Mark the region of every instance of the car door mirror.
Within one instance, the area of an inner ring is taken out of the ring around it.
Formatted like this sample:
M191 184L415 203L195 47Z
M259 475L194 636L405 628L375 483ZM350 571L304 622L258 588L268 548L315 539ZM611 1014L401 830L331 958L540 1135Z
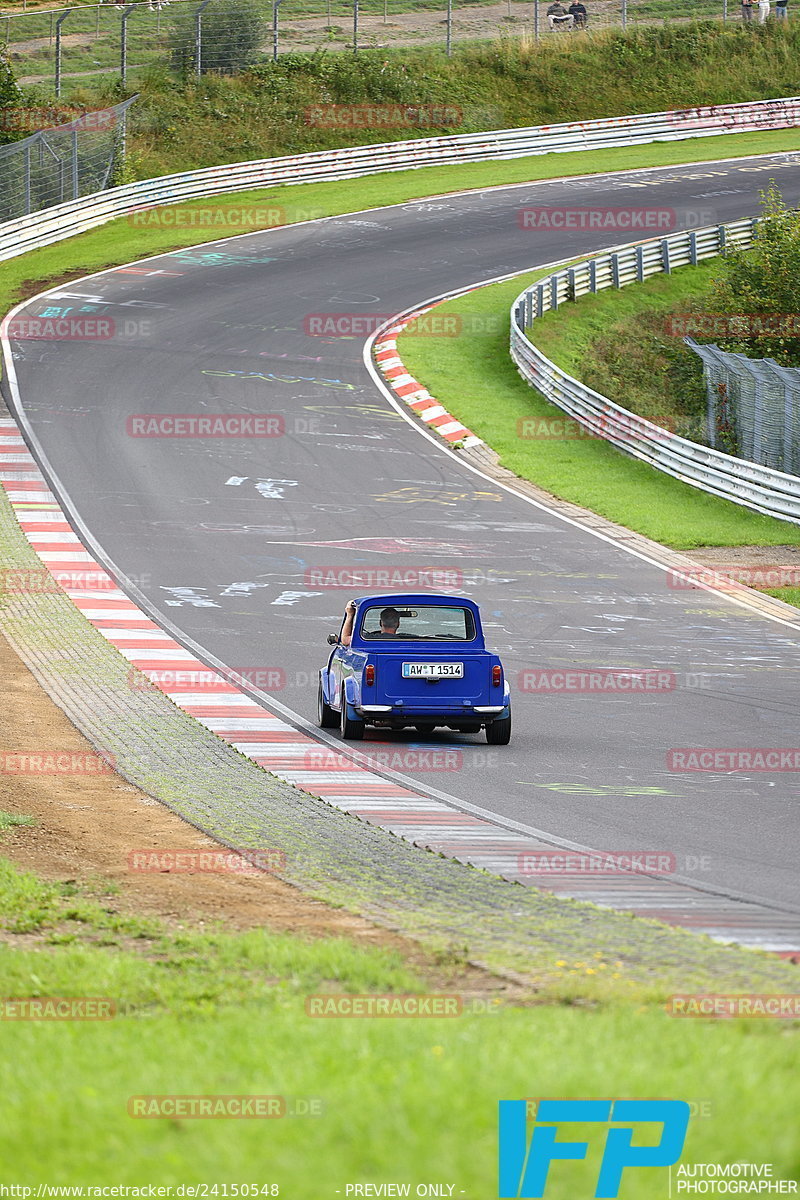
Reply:
M339 645L339 635L335 633L329 633L327 636L327 643L330 645Z

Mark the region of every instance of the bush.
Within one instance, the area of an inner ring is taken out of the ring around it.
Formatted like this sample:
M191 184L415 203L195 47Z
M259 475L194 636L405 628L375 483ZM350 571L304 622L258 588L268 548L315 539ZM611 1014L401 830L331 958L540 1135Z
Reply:
M761 194L762 214L752 249L730 251L722 261L720 275L710 295L714 311L730 314L761 314L778 318L787 317L800 327L800 211L788 209L777 186L771 181L769 188ZM785 366L800 366L800 339L796 336L761 336L753 330L751 337L744 335L715 341L722 349L745 354L753 358L772 358Z

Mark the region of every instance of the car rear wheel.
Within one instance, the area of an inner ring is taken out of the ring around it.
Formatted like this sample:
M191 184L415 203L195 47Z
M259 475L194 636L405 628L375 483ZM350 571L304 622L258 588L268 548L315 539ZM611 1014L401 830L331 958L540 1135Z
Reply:
M509 744L511 735L511 717L510 710L508 716L496 719L486 726L486 733L487 743L491 745L505 745Z
M332 729L337 727L339 720L338 714L325 700L321 679L320 679L318 691L318 702L317 706L318 718L318 725L322 728Z
M342 738L348 740L361 740L364 735L365 724L363 720L357 717L351 718L349 714L350 707L343 692L341 699L342 705L340 716L340 730Z

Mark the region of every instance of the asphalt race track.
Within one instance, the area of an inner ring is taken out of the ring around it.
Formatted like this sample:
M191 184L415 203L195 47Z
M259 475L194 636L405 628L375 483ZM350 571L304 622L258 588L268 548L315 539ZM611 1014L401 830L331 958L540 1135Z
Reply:
M394 314L443 292L635 238L604 230L523 229L517 215L526 205L672 209L686 228L755 214L759 190L774 176L792 203L800 192L800 155L779 155L461 194L280 229L177 252L82 280L29 303L21 316L86 313L113 317L116 335L99 341L18 339L12 343L21 407L62 500L120 575L130 580L153 614L209 659L241 672L276 670L276 702L313 721L317 672L352 589L319 586L317 568L438 569L462 572L463 590L481 603L489 640L502 655L512 687L514 734L509 748L442 731L420 743L416 734L372 735L372 740L405 748L459 747L462 767L439 773L407 765L406 776L528 827L595 849L652 849L676 854L681 874L727 894L759 899L786 912L800 910L794 850L799 776L787 771L694 772L669 769L672 748L796 748L800 689L797 630L705 591L670 588L666 571L561 519L469 470L390 406L361 360L365 337L320 337L306 331L314 314ZM633 695L535 694L518 686L526 667L649 667L675 674L673 689ZM130 418L147 413L278 415L284 436L209 439L131 436Z

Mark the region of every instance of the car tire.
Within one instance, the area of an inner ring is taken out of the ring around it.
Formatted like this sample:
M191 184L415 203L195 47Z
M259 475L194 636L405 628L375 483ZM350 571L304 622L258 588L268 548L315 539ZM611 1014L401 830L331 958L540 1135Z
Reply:
M511 737L511 715L509 710L508 716L495 719L495 720L486 726L486 733L487 743L491 745L508 745Z
M318 690L318 702L317 706L318 718L318 726L324 729L335 729L339 723L339 714L325 701L322 683L320 678Z
M342 705L339 722L341 737L346 740L359 740L363 739L365 727L365 722L359 718L351 718L348 711L350 707L347 702L343 689L342 696Z

